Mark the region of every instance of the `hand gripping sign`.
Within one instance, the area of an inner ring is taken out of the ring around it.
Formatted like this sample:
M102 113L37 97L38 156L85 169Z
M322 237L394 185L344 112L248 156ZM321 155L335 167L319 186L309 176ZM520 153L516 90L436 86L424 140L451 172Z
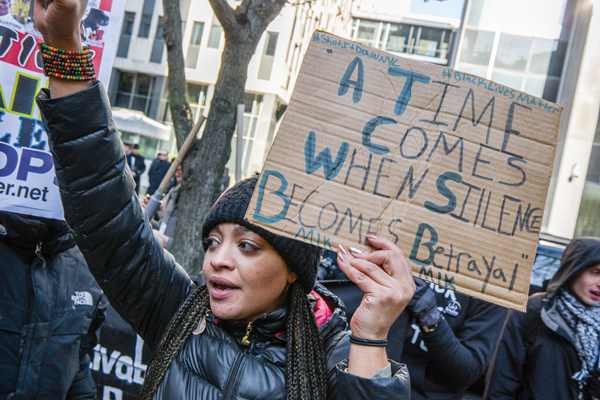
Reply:
M453 290L507 307L525 311L529 282L552 170L563 107L488 80L443 67L407 59L317 30L308 49L289 105L265 164L245 219L279 234L334 250L339 243L370 251L365 236L371 234L386 237L396 243L411 260L414 276Z

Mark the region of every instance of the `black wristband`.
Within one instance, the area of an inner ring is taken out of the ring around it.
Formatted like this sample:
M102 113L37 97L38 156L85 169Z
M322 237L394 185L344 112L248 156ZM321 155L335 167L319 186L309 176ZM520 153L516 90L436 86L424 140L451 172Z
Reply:
M386 347L388 342L387 340L370 340L366 339L358 338L352 335L349 335L349 340L351 344L363 345L364 346L382 347Z

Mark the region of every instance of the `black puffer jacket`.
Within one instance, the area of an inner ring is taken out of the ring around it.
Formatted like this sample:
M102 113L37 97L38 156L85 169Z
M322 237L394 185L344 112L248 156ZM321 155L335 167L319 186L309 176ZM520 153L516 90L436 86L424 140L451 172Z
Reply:
M96 389L89 370L90 359L87 354L93 345L95 331L103 321L107 301L88 269L83 258L66 226L56 221L23 218L11 213L0 212L0 400L59 399L78 400L95 399Z
M118 135L111 118L108 100L103 87L96 84L89 89L57 99L50 99L48 90L42 90L36 99L49 135L66 218L76 232L76 240L86 259L90 268L114 307L151 347L155 348L170 320L182 303L196 287L189 277L155 238L134 192L134 185L127 167ZM285 336L277 337L284 325L285 312L282 308L262 317L255 322L250 339L253 344L248 349L239 345L240 327L228 322L216 323L211 317L203 334L190 337L171 366L155 398L160 399L285 399ZM338 308L321 328L326 347L329 370L328 381L329 399L408 399L410 395L408 372L397 363L392 363L393 379L363 379L344 372L344 361L348 356L348 345L343 314ZM335 298L321 290L321 295L332 304Z
M573 333L562 319L555 307L555 301L558 290L569 283L584 270L600 263L600 238L579 238L572 241L564 252L559 269L549 284L547 292L533 295L529 299L526 313L511 311L509 315L488 372L485 398L492 400L508 399L527 400L534 399L561 400L578 399L579 391L576 381L571 378L575 373L581 370L581 364L576 351Z

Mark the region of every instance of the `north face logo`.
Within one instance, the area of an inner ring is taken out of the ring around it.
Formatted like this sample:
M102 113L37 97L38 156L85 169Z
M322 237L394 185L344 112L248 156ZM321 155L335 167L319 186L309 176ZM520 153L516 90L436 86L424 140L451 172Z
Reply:
M71 296L72 302L73 300L74 305L86 305L93 306L93 299L92 295L88 292L86 291L82 291L84 292L75 292L75 294Z

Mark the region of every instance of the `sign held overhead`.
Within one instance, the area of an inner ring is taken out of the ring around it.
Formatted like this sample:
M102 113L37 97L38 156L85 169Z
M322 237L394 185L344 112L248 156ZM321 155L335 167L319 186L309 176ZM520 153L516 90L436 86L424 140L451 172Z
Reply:
M414 276L477 298L522 311L526 308L530 276L542 222L543 212L552 170L563 107L491 81L444 67L403 58L317 30L307 50L291 100L267 159L246 215L247 220L283 236L305 241L329 249L336 249L339 244L371 251L365 235L372 234L388 238L397 244L410 259Z

